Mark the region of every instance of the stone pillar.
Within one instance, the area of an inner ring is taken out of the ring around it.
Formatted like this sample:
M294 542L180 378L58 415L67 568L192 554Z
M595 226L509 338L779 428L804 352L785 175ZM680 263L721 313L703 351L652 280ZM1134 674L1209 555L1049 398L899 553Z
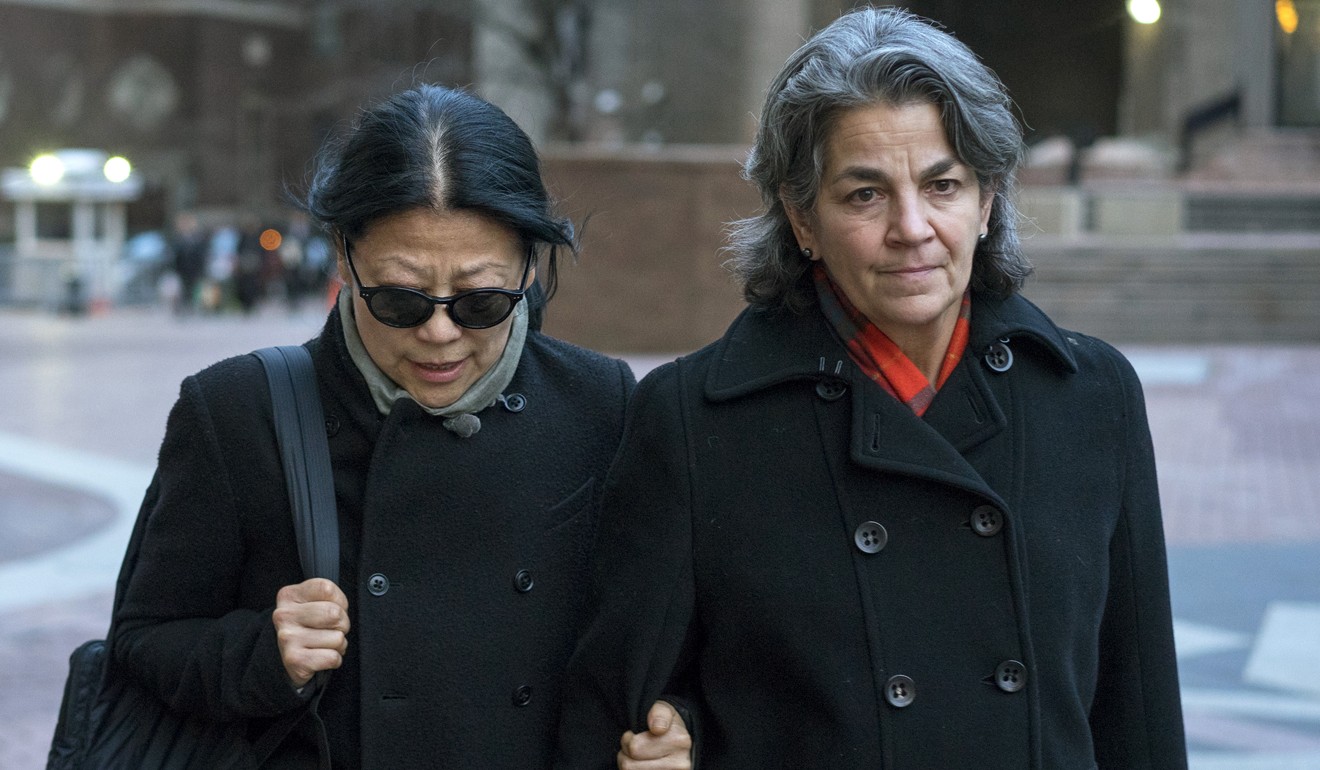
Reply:
M745 105L746 119L742 137L730 137L731 141L751 141L763 106L767 87L791 54L801 45L810 29L812 5L806 0L744 0L746 54L745 75L739 96Z
M78 279L81 283L83 298L102 299L108 296L107 269L96 235L96 203L86 200L75 200L72 206L71 258L64 268L69 273L60 277L67 283L71 277Z
M102 220L101 229L103 240L111 250L117 254L122 247L126 240L126 207L124 203L118 202L108 202L101 208Z
M35 255L37 251L37 222L36 201L29 199L16 201L15 217L16 256L20 258Z
M114 297L118 296L122 288L121 281L122 279L118 264L126 239L126 207L124 203L116 202L108 202L101 205L101 246L105 255L107 267L107 291L109 296Z
M1256 0L1237 0L1236 28L1234 59L1237 64L1237 78L1243 96L1241 119L1244 125L1252 127L1268 127L1275 124L1277 77L1275 66L1276 46L1274 4Z
M535 0L477 0L474 4L473 55L477 89L484 98L500 107L539 145L547 138L554 118L554 101L543 67L531 58L520 41L537 39L554 31L544 29Z
M51 292L56 290L55 279L49 277L47 267L49 262L42 253L37 231L37 201L30 199L16 201L15 214L15 258L11 275L11 294L13 298L28 301L36 299L52 299Z
M1167 129L1166 112L1167 108L1166 89L1170 59L1169 51L1174 47L1167 17L1154 24L1147 25L1139 24L1124 14L1124 36L1123 87L1119 102L1119 132L1126 136L1146 136L1164 133Z
M651 62L644 61L633 34L633 19L637 11L635 5L627 0L601 0L593 4L593 16L587 39L588 75L583 99L587 117L584 121L588 140L612 145L626 142L627 129L623 112L623 95L632 93L636 87L635 80L647 78ZM664 90L667 86L660 83L659 100L669 98Z

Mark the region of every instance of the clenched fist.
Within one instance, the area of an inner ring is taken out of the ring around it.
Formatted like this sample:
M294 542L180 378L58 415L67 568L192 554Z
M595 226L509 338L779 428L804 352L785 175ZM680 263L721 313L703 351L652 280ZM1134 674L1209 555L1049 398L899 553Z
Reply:
M619 770L690 770L692 766L691 754L692 740L686 725L677 710L668 702L661 700L654 703L648 713L647 721L648 731L639 734L628 731L621 738L621 748L615 757Z
M276 629L278 644L283 664L294 687L304 687L316 672L340 668L347 648L347 634L349 630L348 601L342 590L331 581L321 578L313 578L298 584L282 587L278 593L272 619Z

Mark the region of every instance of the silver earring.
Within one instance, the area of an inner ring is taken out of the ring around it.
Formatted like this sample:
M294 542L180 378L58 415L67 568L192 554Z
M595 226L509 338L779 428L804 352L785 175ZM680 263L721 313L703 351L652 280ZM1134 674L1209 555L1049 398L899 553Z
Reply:
M983 232L978 235L978 240L982 241L986 240L988 236L988 232Z
M803 257L809 260L812 258L812 253L811 249L807 248L803 248L799 251Z

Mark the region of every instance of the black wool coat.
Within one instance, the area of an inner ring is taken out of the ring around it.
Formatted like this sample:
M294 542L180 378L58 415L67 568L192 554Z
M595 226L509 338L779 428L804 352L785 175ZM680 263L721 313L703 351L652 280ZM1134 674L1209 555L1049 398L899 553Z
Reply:
M336 768L536 768L550 765L565 665L581 625L600 487L621 435L625 405L635 381L627 365L531 331L506 399L481 413L482 430L468 439L458 438L410 399L399 400L386 418L380 415L346 349L338 313L333 311L320 337L309 342L326 415L341 536L341 586L348 598L351 623L347 656L320 702ZM140 559L127 589L112 645L117 662L176 709L218 719L248 718L255 737L281 715L305 706L283 671L271 618L278 589L302 581L263 369L254 357L240 355L186 379L168 421L156 475L141 515L149 517ZM306 719L272 762L275 767L303 767L314 758L314 731Z
M974 297L968 352L920 419L856 368L818 310L799 316L747 310L716 344L647 375L633 398L622 448L607 483L598 544L595 615L570 664L558 767L611 768L620 730L642 728L648 704L663 693L687 702L700 766L707 770L785 768L1172 770L1186 765L1155 465L1140 384L1120 353L1096 339L1060 329L1026 299Z

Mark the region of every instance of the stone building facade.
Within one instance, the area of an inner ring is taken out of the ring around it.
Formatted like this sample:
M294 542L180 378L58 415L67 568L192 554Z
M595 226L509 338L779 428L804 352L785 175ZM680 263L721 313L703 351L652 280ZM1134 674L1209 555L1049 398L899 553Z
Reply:
M0 166L24 166L36 152L61 147L93 146L131 157L164 211L193 206L262 206L278 202L283 186L301 181L316 145L360 104L420 79L472 86L510 111L541 142L564 139L610 145L746 144L768 79L806 34L833 19L841 6L833 0L677 0L655 4L620 0L217 0L0 0ZM1236 128L1313 127L1320 122L1312 65L1320 45L1320 0L1290 0L1301 22L1293 33L1281 32L1275 4L1249 0L1162 0L1163 16L1154 26L1137 25L1125 12L1123 0L1063 5L1052 0L970 3L947 0L911 0L903 5L939 21L970 44L1008 83L1033 141L1061 135L1082 146L1104 137L1132 137L1174 152L1189 115L1228 97L1237 97L1237 109L1223 124Z
M321 139L363 102L418 79L458 83L472 82L471 26L466 15L444 11L444 4L280 2L0 2L0 166L25 166L35 154L63 147L93 147L129 157L147 184L148 196L137 206L131 227L159 226L172 211L193 207L268 208L279 205L284 186L300 182Z

